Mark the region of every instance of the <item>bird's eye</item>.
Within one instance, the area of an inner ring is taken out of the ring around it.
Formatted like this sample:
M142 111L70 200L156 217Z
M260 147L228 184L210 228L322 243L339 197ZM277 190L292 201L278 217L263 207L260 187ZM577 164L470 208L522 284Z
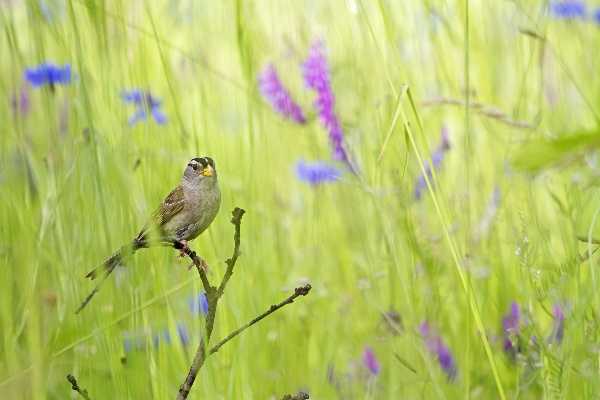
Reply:
M198 168L198 164L194 163L190 164L189 164L192 168L195 172Z

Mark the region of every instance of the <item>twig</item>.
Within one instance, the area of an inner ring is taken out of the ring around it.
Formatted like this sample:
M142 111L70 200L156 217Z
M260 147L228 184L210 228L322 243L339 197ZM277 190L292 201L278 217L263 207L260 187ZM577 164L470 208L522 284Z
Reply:
M68 374L66 378L67 378L68 382L72 385L72 390L76 392L82 397L87 400L91 400L91 399L88 394L87 390L80 388L75 377L71 374Z
M311 284L307 284L296 288L293 294L286 299L280 303L275 305L271 305L269 309L258 316L243 326L232 332L210 349L208 355L211 355L219 351L220 348L229 341L250 327L286 305L293 303L296 298L300 296L306 296L310 292L311 288Z
M206 318L206 330L205 337L201 339L197 350L185 380L180 387L177 398L179 400L187 399L192 386L200 369L204 363L206 358L206 348L209 342L212 334L218 301L223 294L226 285L233 273L233 269L240 254L240 240L241 220L246 210L237 207L232 212L232 216L231 223L235 226L234 241L234 247L232 255L226 262L227 268L222 280L218 288L211 285L206 275L205 269L207 265L193 250L179 242L175 242L173 246L184 251L193 262L197 269L203 284L207 299L208 305L208 312Z
M310 398L308 394L304 392L301 391L296 394L297 395L292 395L288 394L283 396L282 399L283 400L307 400Z

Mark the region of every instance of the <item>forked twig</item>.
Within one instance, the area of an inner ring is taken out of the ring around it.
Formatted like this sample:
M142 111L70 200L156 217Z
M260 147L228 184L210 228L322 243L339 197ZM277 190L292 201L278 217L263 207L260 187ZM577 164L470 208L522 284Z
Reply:
M207 357L219 351L222 346L250 327L288 304L292 304L297 297L307 295L312 288L309 284L295 289L294 293L280 303L273 305L266 311L231 333L207 351L207 347L212 334L217 306L234 271L235 264L240 255L240 242L241 220L245 212L243 209L237 207L233 210L231 222L235 226L234 239L234 246L232 256L226 260L227 268L218 287L212 286L206 275L205 269L207 266L206 262L193 251L182 243L174 242L173 247L182 250L194 263L202 281L208 302L208 312L206 316L206 333L200 342L186 378L180 387L177 397L178 400L183 400L187 398L194 382Z

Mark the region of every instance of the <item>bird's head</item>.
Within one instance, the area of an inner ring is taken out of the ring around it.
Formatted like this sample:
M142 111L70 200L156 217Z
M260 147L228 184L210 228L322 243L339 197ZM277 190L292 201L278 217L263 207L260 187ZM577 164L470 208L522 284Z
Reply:
M186 181L193 183L207 182L216 181L217 175L215 164L212 158L208 157L200 157L198 158L194 158L189 161L186 167L183 178L185 182Z

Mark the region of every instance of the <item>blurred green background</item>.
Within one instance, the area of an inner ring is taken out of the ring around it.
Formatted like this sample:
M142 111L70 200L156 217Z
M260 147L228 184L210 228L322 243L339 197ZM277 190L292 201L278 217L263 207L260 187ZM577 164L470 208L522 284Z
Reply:
M217 340L288 295L295 286L310 281L312 293L252 328L210 358L198 376L190 398L227 399L273 399L303 389L315 399L488 398L600 398L598 260L582 260L595 246L576 239L600 237L597 226L599 166L595 149L600 85L595 45L600 38L600 27L593 18L594 2L588 2L586 16L564 17L548 1L396 1L384 0L280 1L5 0L0 3L0 331L0 398L62 399L75 397L64 377L71 372L94 399L175 398L202 334L203 322L187 305L201 290L200 280L174 250L158 248L139 252L105 284L101 292L79 316L73 312L92 287L82 276L132 237L179 179L189 158L208 155L216 160L223 197L221 212L208 231L191 244L211 265L210 279L219 280L232 247L230 212L236 205L247 210L242 226L242 255L218 311L213 338ZM330 144L313 105L315 93L305 88L300 67L316 39L325 43L338 115L357 175L336 164L343 176L335 182L311 185L297 178L295 167L297 160L330 160ZM269 62L309 117L305 125L294 124L275 112L259 91L256 77ZM127 122L135 108L122 102L121 91L139 87L162 99L167 125L149 119L131 126ZM72 65L72 84L32 88L24 78L24 70L46 61ZM449 380L418 329L427 320L451 351L458 371L455 380ZM445 127L451 144L420 200L414 198L416 184ZM519 329L510 335L517 356L504 352L502 320L514 301L520 306ZM552 307L565 312L563 340L549 338L559 322ZM370 346L381 369L375 374L363 360ZM29 101L28 112L12 105L22 95ZM181 325L188 329L189 342L178 340Z

